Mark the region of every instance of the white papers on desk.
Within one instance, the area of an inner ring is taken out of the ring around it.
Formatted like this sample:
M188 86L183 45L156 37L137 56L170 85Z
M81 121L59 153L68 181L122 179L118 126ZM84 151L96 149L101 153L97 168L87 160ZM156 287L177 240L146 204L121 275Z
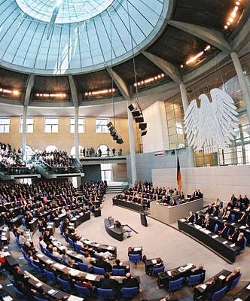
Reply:
M219 278L220 280L224 280L226 277L224 275L220 275Z
M52 264L53 262L53 261L49 259L47 260L46 261L47 264Z
M157 260L155 259L153 259L151 260L153 264L156 264L157 262Z
M181 222L185 222L187 220L185 219L180 219Z
M52 289L48 291L48 294L53 295L54 295L59 291L57 291L53 289Z
M250 290L250 283L246 288L246 289Z
M108 246L107 249L108 250L113 250L113 247L112 246Z
M172 276L171 271L167 271L168 275L171 276Z
M64 265L59 263L55 263L54 266L55 268L61 270L65 268L65 266Z
M233 301L244 301L240 298L238 298Z
M235 225L235 222L234 222L232 223L231 224L231 225Z
M4 257L5 257L12 255L8 252L3 252Z
M69 272L70 275L73 276L77 276L79 274L79 270L74 269L70 269Z
M136 247L135 246L134 251L141 251L143 249L140 247Z
M189 222L188 225L192 225L192 222Z
M214 219L218 219L217 215L216 217L215 215Z
M206 234L210 234L212 232L206 229L204 232Z
M228 241L224 241L223 243L224 245L228 243Z
M41 258L45 256L44 254L39 253L37 254L36 254L38 258Z
M213 235L212 238L214 238L214 239L218 237L218 235Z
M4 301L12 301L14 299L10 296L6 296L2 298L3 300Z
M247 227L245 226L241 226L240 229L245 229Z
M44 283L38 282L36 283L36 287L41 287L43 284Z
M67 300L68 301L82 301L85 299L72 295L71 294Z
M201 286L200 284L200 289L201 287L204 291L207 287L207 285L206 284L202 284Z
M230 247L235 247L235 244L231 244Z
M197 229L201 229L202 227L199 225L195 225L196 230Z
M114 228L114 225L113 225L109 227L110 229Z
M86 279L91 281L95 281L96 277L94 274L87 274L85 278Z

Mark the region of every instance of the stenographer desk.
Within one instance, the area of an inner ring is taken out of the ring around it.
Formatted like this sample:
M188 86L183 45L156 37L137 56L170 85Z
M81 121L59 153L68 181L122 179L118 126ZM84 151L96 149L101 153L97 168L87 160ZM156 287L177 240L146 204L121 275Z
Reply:
M112 224L108 218L106 218L105 220L104 218L104 223L106 231L110 236L120 241L123 241L123 231L122 227L120 228L116 228L113 222Z
M220 237L216 234L205 229L200 226L193 224L189 222L184 219L178 221L178 228L182 231L190 235L207 246L221 256L222 258L231 263L235 262L236 256L238 253L239 255L240 248L231 242L221 237Z
M192 211L196 212L197 211L202 210L203 206L203 199L195 199L197 200L189 201L185 202L178 205L173 206L161 204L160 202L156 201L151 202L150 209L150 217L151 217L166 224L171 224L177 222L178 219L188 216L189 212Z

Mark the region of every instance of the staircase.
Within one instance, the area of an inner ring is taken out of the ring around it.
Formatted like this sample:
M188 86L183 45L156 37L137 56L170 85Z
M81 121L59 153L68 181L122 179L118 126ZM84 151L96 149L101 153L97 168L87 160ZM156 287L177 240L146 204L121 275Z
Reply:
M110 182L107 187L106 194L119 194L121 193L129 187L129 186L128 182Z

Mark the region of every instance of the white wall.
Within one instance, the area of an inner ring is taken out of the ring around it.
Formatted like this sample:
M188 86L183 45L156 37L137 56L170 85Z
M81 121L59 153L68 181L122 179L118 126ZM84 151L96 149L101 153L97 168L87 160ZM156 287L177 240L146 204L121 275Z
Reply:
M221 200L228 201L233 193L237 196L240 194L250 196L250 165L245 165L243 166L235 166L213 167L185 168L181 168L182 180L182 185L184 193L187 194L192 192L198 187L204 194L204 199L213 199L220 198ZM154 186L177 187L176 174L176 168L169 169L156 169L152 170L152 179Z
M143 111L144 120L147 124L147 135L142 137L143 147L143 151L144 153L169 149L168 133L167 128L167 122L166 118L165 105L163 101L158 101Z

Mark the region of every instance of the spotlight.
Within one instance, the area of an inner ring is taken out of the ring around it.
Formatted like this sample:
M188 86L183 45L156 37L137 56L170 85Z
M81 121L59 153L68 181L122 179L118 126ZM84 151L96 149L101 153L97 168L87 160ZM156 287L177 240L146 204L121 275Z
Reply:
M114 130L110 132L110 134L113 138L116 134L117 136L117 134L116 130Z
M145 130L141 132L141 136L145 136L147 134L147 130Z
M139 128L142 130L145 130L147 127L147 123L143 123L145 122L139 124Z
M112 125L109 129L110 133L111 132L115 131L115 127L113 126Z
M113 140L117 140L119 137L116 132L114 136L113 135Z
M143 116L139 116L141 117L135 117L135 122L138 123L143 123L144 121L144 120Z
M112 122L109 122L107 125L108 129L109 128L113 126Z
M138 110L134 110L136 111L132 111L133 118L134 117L136 117L141 116L141 112Z

